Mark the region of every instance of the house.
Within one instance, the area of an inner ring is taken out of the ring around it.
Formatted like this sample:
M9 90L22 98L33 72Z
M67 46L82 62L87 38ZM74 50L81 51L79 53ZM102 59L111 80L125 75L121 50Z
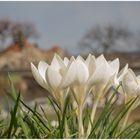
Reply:
M65 56L65 52L58 46L55 46L50 49L43 49L39 48L32 44L27 41L24 41L24 44L21 48L18 43L11 44L10 46L0 52L0 70L4 70L8 71L13 70L29 70L30 68L30 62L32 62L36 64L41 60L47 61L49 64L51 60L55 53L59 54L62 58L63 57Z

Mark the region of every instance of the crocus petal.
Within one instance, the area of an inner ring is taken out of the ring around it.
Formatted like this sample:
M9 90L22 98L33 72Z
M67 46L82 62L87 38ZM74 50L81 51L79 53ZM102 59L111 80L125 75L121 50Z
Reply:
M66 56L64 59L64 62L65 66L68 66L69 60Z
M109 80L106 84L105 88L104 89L104 93L107 93L112 86L116 87L118 87L116 85L114 86L114 78L116 74L112 75L109 79Z
M38 70L43 79L46 81L46 71L48 67L48 64L46 62L42 61L40 61L38 65Z
M124 68L119 72L118 77L118 81L122 81L123 76L125 75L128 69L128 64L126 64Z
M77 60L81 60L84 64L85 62L85 60L83 59L84 58L79 55L76 59Z
M123 79L124 80L128 81L129 82L135 81L134 77L130 70L128 70L128 71L125 75Z
M140 75L136 77L137 81L140 87Z
M71 62L76 60L74 56L71 56L70 61Z
M88 68L87 67L83 62L84 61L78 60L76 62L77 73L76 82L80 83L78 84L83 84L84 83L88 80L89 76Z
M133 70L129 68L128 70L131 71L131 72L136 80L136 75Z
M62 59L56 54L55 54L51 63L51 65L54 69L58 71L62 68L65 68L65 64L64 64Z
M136 81L136 78L132 70L129 69L128 71L124 76L122 82L122 86L126 94L133 95L135 95L137 93L138 85Z
M96 58L90 54L89 54L85 61L85 64L88 66L91 60L91 56L92 57Z
M120 62L119 64L119 59L117 57L115 60L111 61L109 65L111 66L111 67L115 72L117 74L119 70Z
M73 84L71 83L75 81L76 73L77 72L76 69L77 71L75 61L73 61L73 63L72 61L70 65L69 63L69 67L67 67L66 73L64 75L62 81L62 85L61 86L65 88L66 87L69 85Z
M96 58L96 65L98 68L98 66L103 64L108 63L105 58L103 54L101 55L100 56Z
M33 76L39 85L46 89L48 89L48 85L47 84L42 77L35 66L33 65L35 64L31 63L31 68Z
M57 89L57 87L58 89L61 82L61 78L62 79L61 75L58 71L54 70L54 68L50 66L51 67L48 67L46 75L46 79L47 79L50 86L53 90Z
M119 67L120 63L119 64L119 59L118 58L114 60L109 62L109 66L111 67L113 75L111 79L112 84L115 88L116 87L119 85L119 81L117 77L117 75L119 71Z
M72 56L70 59L67 67L71 67L70 66L73 61L75 62L76 61L74 57Z
M76 61L74 57L72 56L70 59L65 71L64 75L63 73L63 78L61 82L61 87L65 87L64 88L74 81L75 81L76 74L75 70L76 72L76 66L75 61ZM71 76L70 78L69 80L69 76Z
M85 62L86 66L88 67L89 73L89 77L94 73L96 66L95 57L93 55L89 54Z
M109 78L110 78L108 74L110 73L110 70L107 68L109 68L108 64L103 64L99 66L98 66L94 73L91 77L89 81L90 84L101 84L107 82Z

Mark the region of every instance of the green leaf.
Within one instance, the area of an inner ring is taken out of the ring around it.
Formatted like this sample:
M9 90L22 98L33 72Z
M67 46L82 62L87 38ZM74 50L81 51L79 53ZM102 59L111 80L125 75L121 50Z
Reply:
M29 107L21 100L19 101L30 111L34 114L43 125L46 129L47 128L48 131L50 132L51 131L48 127L44 122L40 116Z
M16 115L17 111L20 98L20 92L19 94L16 101L14 108L14 110L11 115L11 119L10 124L8 131L8 137L6 138L10 138L11 136L12 129L16 120Z

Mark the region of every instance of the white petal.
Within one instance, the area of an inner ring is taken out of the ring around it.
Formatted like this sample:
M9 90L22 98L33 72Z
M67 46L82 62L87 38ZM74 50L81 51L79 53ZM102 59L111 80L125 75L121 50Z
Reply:
M84 58L79 55L76 59L76 60L80 60L85 63L85 62Z
M118 86L120 82L118 78L117 77L119 71L120 63L118 58L116 59L112 61L111 60L109 64L112 69L112 71L114 75L113 74L112 79L111 82L112 80L112 84L115 88L116 87Z
M39 73L37 69L34 65L35 64L31 63L31 68L33 76L39 85L46 89L48 89L48 85L47 82L45 82L41 75Z
M68 66L69 60L66 56L64 59L64 62L65 66Z
M85 61L86 65L90 65L89 64L91 57L92 57L96 58L90 54L89 54Z
M99 66L98 66L94 73L91 77L89 81L91 85L92 84L101 84L107 82L108 82L109 77L110 78L108 74L109 73L108 69L109 71L107 64L103 64Z
M137 81L140 87L140 75L138 76L137 77Z
M124 68L121 68L123 69L119 72L118 76L118 80L119 82L122 81L123 76L125 75L128 70L128 64L126 64Z
M88 68L89 72L89 76L91 76L94 72L96 68L96 66L95 57L93 55L89 54L87 58L85 63Z
M42 61L40 61L38 65L38 70L43 79L46 81L46 71L48 67L48 64L46 62Z
M67 67L71 67L70 66L73 61L76 61L74 57L72 56L70 59Z
M129 68L128 70L129 75L131 75L131 78L133 78L136 81L136 76L132 69ZM131 79L131 80L133 80Z
M71 62L76 60L74 56L71 56L70 60Z
M113 75L109 78L109 80L106 84L104 89L104 93L107 93L109 89L113 86L114 86L113 83L114 85L114 80L115 74ZM115 87L117 87L116 85Z
M96 65L98 68L98 66L103 64L108 63L103 54L101 55L100 56L96 58Z
M110 60L106 62L108 62L109 65L112 61Z
M65 64L64 64L62 59L59 57L61 56L59 56L56 54L55 54L51 63L51 65L54 69L58 71L62 68L65 68Z
M115 72L117 74L119 70L120 62L119 64L119 59L117 57L115 60L111 61L109 65L111 66L111 67Z
M51 67L48 67L46 75L46 79L47 79L49 84L53 90L57 89L57 87L58 89L61 82L61 78L62 79L61 75L58 71L54 70L54 68L50 66Z
M81 60L77 60L76 63L77 72L77 76L76 79L79 84L83 84L83 83L87 82L87 81L89 77L89 72L87 67Z
M129 69L127 73L125 74L123 78L122 83L123 88L127 95L128 94L133 95L137 94L137 91L139 87L138 86L137 82L136 81L136 77L132 70Z
M76 69L76 66L75 61L76 61L74 57L72 56L70 59L65 71L65 74L63 74L63 78L61 84L61 86L66 87L67 86L74 81L76 76L76 71L75 73ZM72 79L68 80L69 75L73 76L70 78ZM71 71L72 72L74 73L71 75Z
M63 76L62 85L61 86L65 88L65 87L69 86L74 82L76 77L76 74L77 70L76 72L77 68L76 70L76 64L74 60L69 66L66 71L65 75Z

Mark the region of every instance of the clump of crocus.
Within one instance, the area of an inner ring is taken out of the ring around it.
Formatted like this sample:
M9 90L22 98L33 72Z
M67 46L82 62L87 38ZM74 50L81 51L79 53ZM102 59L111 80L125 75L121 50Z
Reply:
M37 69L31 62L31 68L33 75L35 79L38 83L40 85L44 88L49 91L50 94L58 104L63 111L65 100L68 95L71 96L74 101L71 100L76 108L76 115L78 122L79 127L78 132L79 138L87 138L91 131L91 124L93 123L97 107L100 100L109 90L112 87L117 88L120 84L120 91L125 98L125 102L128 102L130 98L134 98L136 95L140 94L140 76L136 77L132 70L128 68L128 64L119 72L120 63L118 57L112 61L107 61L103 55L99 55L96 59L94 55L89 54L87 58L85 59L79 55L76 59L73 56L69 59L65 57L63 61L59 56L55 54L50 65L43 61L40 61ZM87 130L85 134L85 129L83 125L83 106L89 94L90 92L94 98L90 119Z

